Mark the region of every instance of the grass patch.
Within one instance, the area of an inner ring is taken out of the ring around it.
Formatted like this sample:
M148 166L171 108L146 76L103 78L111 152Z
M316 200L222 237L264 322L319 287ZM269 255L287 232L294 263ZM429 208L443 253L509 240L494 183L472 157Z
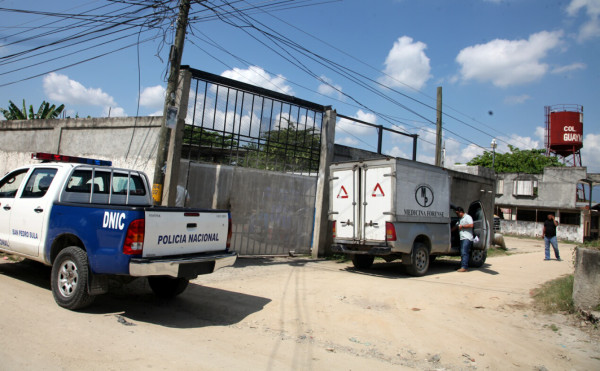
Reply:
M487 256L488 257L504 256L513 255L506 250L506 249L491 247L488 249Z
M326 256L325 257L326 260L330 260L340 262L338 263L346 262L351 260L348 255L344 254L340 254L334 253L334 254Z
M598 250L600 250L600 240L594 240L590 241L587 241L582 244L581 247L589 249Z
M549 313L565 312L570 313L575 313L575 307L572 299L574 275L567 275L545 283L539 288L533 290L532 295L535 306L544 312Z

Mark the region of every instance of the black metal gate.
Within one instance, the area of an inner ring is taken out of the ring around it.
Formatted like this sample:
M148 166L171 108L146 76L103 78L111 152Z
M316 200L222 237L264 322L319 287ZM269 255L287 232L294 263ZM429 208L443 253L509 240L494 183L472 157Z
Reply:
M182 157L191 160L291 173L312 175L318 172L320 153L320 143L323 114L326 107L287 95L187 67L181 67L190 71L192 75L189 104L183 140Z

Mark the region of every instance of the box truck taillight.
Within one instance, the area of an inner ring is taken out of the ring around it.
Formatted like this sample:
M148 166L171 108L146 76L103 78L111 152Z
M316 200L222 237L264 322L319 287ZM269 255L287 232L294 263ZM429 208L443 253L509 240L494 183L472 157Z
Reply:
M145 223L144 219L138 219L131 222L128 228L125 240L123 247L123 253L127 255L135 255L143 253L144 234L145 228Z
M386 222L386 241L396 241L397 237L396 238L396 233L394 225L390 222Z
M333 239L334 238L336 238L336 221L333 221L332 232Z

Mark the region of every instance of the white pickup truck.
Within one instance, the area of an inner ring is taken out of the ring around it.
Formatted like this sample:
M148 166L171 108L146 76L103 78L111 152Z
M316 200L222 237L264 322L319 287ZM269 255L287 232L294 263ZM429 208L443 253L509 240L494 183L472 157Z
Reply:
M67 156L38 153L31 156L43 162L18 168L5 175L0 181L0 251L17 255L52 266L51 285L55 301L61 306L73 310L90 305L96 295L107 292L109 278L148 277L150 287L159 296L172 297L184 292L190 279L234 264L238 255L230 250L231 230L230 211L152 206L151 193L147 176L142 172L111 167L111 162Z

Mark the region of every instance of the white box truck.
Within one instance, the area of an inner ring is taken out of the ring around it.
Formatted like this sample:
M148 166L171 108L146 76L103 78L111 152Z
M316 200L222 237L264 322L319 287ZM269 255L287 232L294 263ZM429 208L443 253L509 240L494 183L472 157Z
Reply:
M412 276L423 276L427 271L431 261L440 255L460 255L458 232L452 232L450 227L459 220L452 208L462 206L474 220L474 233L478 238L471 251L470 266L479 268L484 264L491 241L491 229L489 223L493 209L495 182L493 176L486 177L459 172L409 160L390 158L380 158L361 161L334 163L330 169L330 218L333 222L333 240L332 251L350 255L355 267L361 269L371 267L376 256L388 261L401 259Z

